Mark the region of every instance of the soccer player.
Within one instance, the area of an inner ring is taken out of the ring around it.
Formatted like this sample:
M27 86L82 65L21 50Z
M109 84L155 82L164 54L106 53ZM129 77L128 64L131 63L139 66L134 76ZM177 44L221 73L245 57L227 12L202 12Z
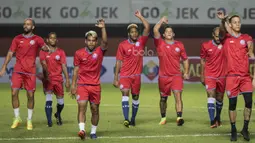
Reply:
M183 79L189 79L188 69L189 67L189 63L183 43L179 41L174 40L174 38L175 34L173 30L169 25L165 25L168 21L166 17L164 17L160 19L160 20L154 27L153 31L154 33L154 43L156 47L158 55L159 61L159 76L158 83L160 94L160 103L159 101L161 116L161 120L159 124L162 125L166 124L166 116L167 100L169 95L170 97L172 91L174 95L175 99L177 116L177 121L176 121L178 126L182 126L184 124L184 120L182 117L183 108L182 95L183 83ZM182 74L180 68L180 59L182 59L183 60L184 68L183 78L182 79ZM161 34L160 34L159 30L162 25L163 23L165 26L164 29L163 37L161 39Z
M229 100L229 114L231 125L231 136L230 141L237 141L236 117L236 113L237 97L240 93L243 95L245 103L244 114L244 123L243 128L241 132L245 140L249 141L250 137L248 129L252 108L252 96L253 90L252 83L249 72L249 56L254 58L253 49L253 42L252 37L247 34L241 34L240 30L241 28L241 17L237 15L225 16L222 10L217 13L219 20L220 18L222 22L221 27L221 33L224 38L223 45L224 49L224 53L227 59L227 63L226 74L227 74L226 81L226 89ZM255 83L254 77L252 82Z
M45 78L43 82L44 87L44 91L46 95L46 99L45 110L49 128L50 127L52 127L52 96L53 92L56 96L57 100L57 111L54 115L57 120L57 125L62 125L61 111L63 110L64 106L64 98L63 80L62 73L63 71L66 80L65 85L65 86L67 90L70 86L69 76L68 75L66 61L66 55L64 51L58 47L57 46L57 37L56 33L52 32L48 34L48 37L47 42L49 46L49 50L48 52L40 51L40 59L43 69Z
M104 19L100 19L96 25L96 26L100 28L102 32L102 38L101 45L97 48L98 38L97 33L93 31L90 31L85 34L85 41L86 47L80 49L75 52L74 61L74 66L72 82L71 89L71 93L73 97L76 95L78 106L78 116L79 128L80 130L78 134L81 139L85 139L85 126L87 105L89 100L92 115L91 120L92 126L90 135L91 139L97 139L96 131L99 120L99 106L101 97L100 74L104 53L107 48L107 36Z
M48 46L44 43L44 40L40 37L36 35L32 34L35 27L35 23L33 19L29 18L24 20L24 26L23 24L24 32L24 33L19 35L14 38L10 47L9 52L8 52L4 63L2 67L0 72L0 76L3 76L5 74L7 66L10 61L15 53L16 57L16 62L12 76L11 82L12 96L12 104L14 111L15 118L11 127L13 129L17 127L22 121L20 117L19 108L19 97L18 99L19 90L23 87L26 89L27 93L27 106L28 110L27 127L28 131L33 129L32 122L32 116L34 105L34 94L36 87L36 63L35 65L36 57L37 53L40 48L43 50L47 50Z
M213 29L212 33L212 37L213 39L203 43L201 47L200 55L201 61L201 81L203 85L205 85L207 91L208 101L208 111L210 119L211 124L210 126L211 128L215 128L221 125L221 123L220 116L223 105L223 99L225 88L225 79L226 81L225 74L225 58L223 48L223 46L220 41L219 36L220 29L221 28L217 27ZM216 102L216 117L214 117L215 113L215 100Z
M124 118L124 123L123 121L124 126L129 127L131 124L131 126L135 126L135 118L137 114L139 105L139 98L141 82L141 75L143 67L143 55L145 46L148 39L150 28L150 26L147 20L141 15L140 11L136 11L135 16L140 19L144 26L143 34L139 38L138 27L136 24L130 24L127 28L128 35L128 39L120 43L118 47L116 58L116 69L115 71L113 84L116 88L119 87L121 91L122 95L122 107ZM132 99L132 113L131 122L129 119L129 93L131 89Z

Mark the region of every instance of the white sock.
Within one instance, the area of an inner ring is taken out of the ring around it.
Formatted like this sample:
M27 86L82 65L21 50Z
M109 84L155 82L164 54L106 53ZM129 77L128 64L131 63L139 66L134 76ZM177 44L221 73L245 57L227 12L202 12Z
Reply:
M91 130L91 134L96 134L96 132L97 126L92 125Z
M15 118L19 117L19 108L15 108L14 111Z
M82 130L85 131L85 123L79 123L79 128L81 132Z
M28 109L28 120L32 120L33 109Z

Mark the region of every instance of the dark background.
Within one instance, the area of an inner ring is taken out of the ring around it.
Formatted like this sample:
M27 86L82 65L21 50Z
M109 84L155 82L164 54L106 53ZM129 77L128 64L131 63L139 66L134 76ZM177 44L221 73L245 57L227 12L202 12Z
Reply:
M62 48L66 51L67 56L73 56L74 52L78 49L84 47L84 36L86 32L90 30L94 30L98 32L99 36L101 35L100 30L93 25L75 24L77 25L63 24L49 24L43 25L40 24L36 25L35 33L43 38L47 37L48 33L52 32L56 32L58 36L59 41L58 46ZM199 56L200 48L201 43L210 39L211 37L212 29L219 25L172 25L176 35L175 40L181 41L184 43L188 56ZM127 39L127 32L126 28L128 24L117 24L111 25L107 24L107 29L109 45L109 49L106 54L106 56L115 56L118 45L121 41ZM16 24L14 25L0 25L0 56L5 56L9 48L12 39L17 35L23 33L23 25ZM254 33L255 25L242 25L242 33L246 33L255 38L255 31ZM149 41L147 43L148 50L152 50L155 51L152 38L152 30L154 25L151 25L151 32ZM138 23L141 32L143 28L142 24Z

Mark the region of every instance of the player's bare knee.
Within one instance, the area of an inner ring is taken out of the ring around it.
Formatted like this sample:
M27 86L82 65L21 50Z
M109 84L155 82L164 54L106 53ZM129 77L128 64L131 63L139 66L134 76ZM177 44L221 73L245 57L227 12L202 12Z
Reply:
M98 115L99 113L99 106L95 104L92 104L91 107L91 111L92 115Z
M243 94L245 102L245 107L248 108L252 108L252 93L245 93Z
M139 99L139 95L132 95L132 99L134 100L138 100Z
M14 97L18 97L18 90L12 90L12 96Z
M236 110L237 102L237 97L233 98L230 98L229 101L229 110L231 111L235 111Z
M208 91L207 92L208 98L215 98L215 92L212 90Z

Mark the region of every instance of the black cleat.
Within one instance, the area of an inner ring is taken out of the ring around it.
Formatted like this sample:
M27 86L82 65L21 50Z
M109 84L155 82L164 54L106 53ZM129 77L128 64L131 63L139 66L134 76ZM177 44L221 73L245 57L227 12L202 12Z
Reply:
M52 125L52 122L48 122L48 127L52 127L53 123Z
M62 125L62 120L60 115L58 116L56 112L54 115L57 121L57 125L60 125L58 126Z
M231 141L237 141L237 132L236 131L232 131L231 134L230 142Z
M180 118L177 118L177 126L182 126L184 123L184 119Z
M241 132L241 134L246 141L250 141L250 134L248 130L247 129L243 129Z
M131 120L129 125L131 126L135 126L135 120Z
M123 125L128 128L129 128L130 122L128 120L124 120Z

